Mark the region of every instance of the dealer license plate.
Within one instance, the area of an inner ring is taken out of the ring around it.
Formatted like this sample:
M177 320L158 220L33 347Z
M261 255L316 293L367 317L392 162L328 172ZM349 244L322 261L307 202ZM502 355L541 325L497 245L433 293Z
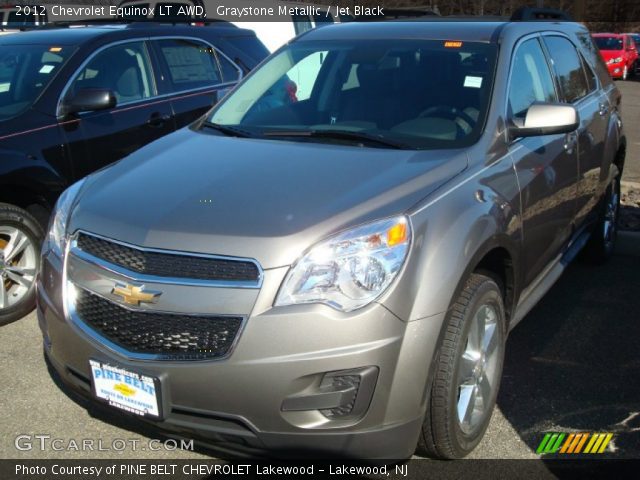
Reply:
M141 416L160 417L159 400L159 383L158 379L119 368L90 359L92 375L93 392L97 397L106 401L112 406Z

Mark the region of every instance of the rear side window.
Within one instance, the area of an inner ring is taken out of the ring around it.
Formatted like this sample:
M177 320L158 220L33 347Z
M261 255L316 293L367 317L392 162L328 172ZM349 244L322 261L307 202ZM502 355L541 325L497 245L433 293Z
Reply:
M573 103L579 100L588 94L589 90L586 77L577 51L571 42L563 37L553 36L548 36L543 39L550 53L551 61L559 82L565 100L569 103Z
M612 80L600 52L593 39L587 32L582 32L577 35L577 38L581 45L581 49L588 61L587 63L594 68L601 85L604 87L611 84Z
M98 53L80 72L75 79L68 94L73 95L80 89L93 88L100 88L112 90L116 97L118 104L133 102L149 98L153 95L153 81L149 60L144 42L131 42L110 47Z
M511 118L524 119L529 108L534 102L553 102L557 101L552 77L545 56L537 39L531 39L522 43L516 52L512 65L512 70L508 98L509 113Z
M218 53L217 57L221 68L222 74L222 78L223 82L232 82L240 80L240 72L238 68L230 61L224 56Z
M218 67L215 54L213 48L203 42L187 39L168 39L158 41L160 55L167 68L173 91L180 91L212 86L222 83L222 75Z

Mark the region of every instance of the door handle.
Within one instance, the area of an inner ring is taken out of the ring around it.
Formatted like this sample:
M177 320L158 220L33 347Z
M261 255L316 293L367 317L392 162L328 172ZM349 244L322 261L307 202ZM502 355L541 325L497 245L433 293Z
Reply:
M151 115L147 121L147 125L158 128L163 126L167 122L171 119L171 116L167 114L162 115L158 112L156 112Z
M600 103L599 105L599 109L598 113L600 116L604 116L608 114L609 110L609 108L607 104L605 103Z
M567 153L572 154L575 147L577 143L578 135L574 132L570 132L572 133L568 133L565 137L564 148L567 152Z

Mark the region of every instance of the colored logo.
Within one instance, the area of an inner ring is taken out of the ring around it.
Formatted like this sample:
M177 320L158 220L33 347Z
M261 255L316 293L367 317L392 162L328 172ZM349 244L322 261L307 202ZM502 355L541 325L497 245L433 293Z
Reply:
M115 384L113 388L117 391L123 395L127 397L135 395L136 391L131 387L122 383L117 383L119 384Z
M118 284L110 291L113 295L121 297L123 301L127 304L138 306L142 303L156 303L158 297L163 293L156 291L146 291L144 285L139 286L126 284Z
M599 454L603 453L613 436L613 433L573 433L569 434L563 433L546 433L543 439L537 448L536 453L541 454Z

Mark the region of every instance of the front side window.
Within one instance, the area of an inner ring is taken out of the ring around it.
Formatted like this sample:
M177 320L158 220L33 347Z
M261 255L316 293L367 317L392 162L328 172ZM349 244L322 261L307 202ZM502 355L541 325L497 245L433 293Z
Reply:
M537 39L530 39L521 44L514 56L508 98L508 102L510 118L524 120L528 109L535 102L556 102L557 100L552 77L545 56Z
M0 45L0 121L6 120L28 109L39 96L59 71L73 52L74 48L44 45L18 45L4 46Z
M67 95L71 96L82 89L98 88L111 90L115 95L118 104L133 102L149 98L153 95L153 84L151 70L144 42L131 42L110 47L100 52L88 62L75 79Z
M325 138L328 132L342 131L395 142L407 148L456 148L474 143L482 131L492 88L496 53L496 45L470 42L418 40L369 40L295 42L286 47L257 70L215 109L209 118L210 123L239 127L257 136L308 141L323 141L315 137L319 130Z
M222 76L216 61L216 56L213 48L203 42L187 39L168 39L158 41L160 53L169 73L169 79L174 92L212 86L222 83Z
M582 64L577 51L573 44L565 38L556 36L544 37L544 41L550 53L551 61L565 99L569 103L574 103L588 94L589 90Z

